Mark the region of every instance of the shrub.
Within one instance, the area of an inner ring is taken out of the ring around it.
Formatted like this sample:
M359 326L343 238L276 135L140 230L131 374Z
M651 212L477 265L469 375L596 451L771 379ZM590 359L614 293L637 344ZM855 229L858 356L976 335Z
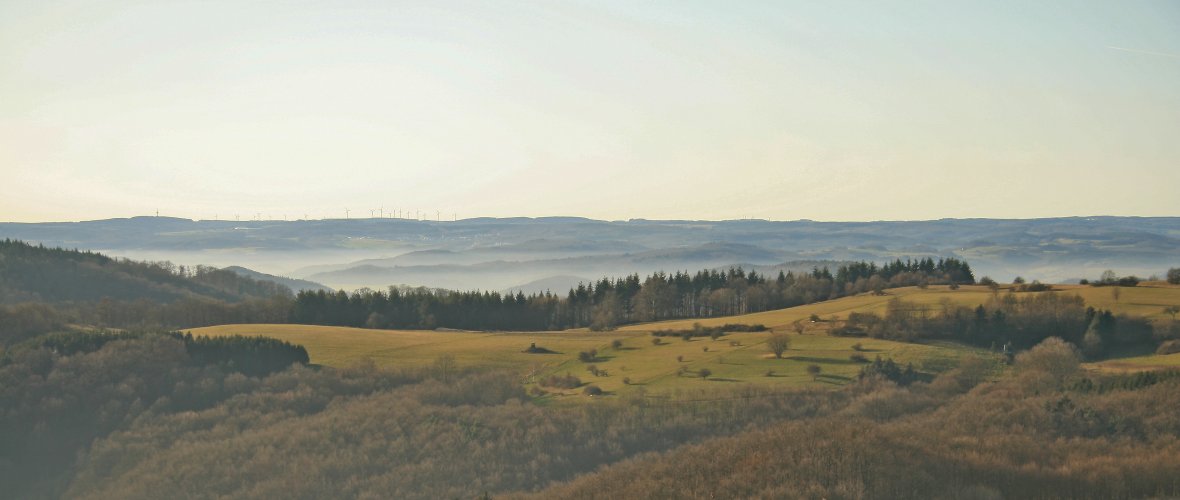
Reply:
M597 351L594 349L590 349L592 350L579 352L578 357L579 361L586 362L594 362L597 358Z
M588 396L598 396L602 395L604 391L599 387L595 385L589 385L584 388L583 393Z
M813 377L813 381L817 379L822 370L821 366L814 364L812 364L807 367L807 373Z
M702 348L703 352L707 352L709 351L709 347L707 346L703 346Z
M656 346L661 345L662 341L662 339L658 337L656 337L651 339L651 343Z
M631 383L631 379L628 377L624 377L622 380L623 384L626 385L630 385Z
M1050 337L1031 349L1016 356L1016 368L1022 373L1039 373L1058 383L1077 372L1080 366L1080 357L1076 347L1057 337Z
M614 339L616 340L612 340L611 345L612 348L617 350L623 347L623 341L619 339Z
M1163 355L1172 354L1180 352L1180 340L1167 340L1169 341L1162 342L1155 352L1158 355Z
M582 385L582 382L577 378L567 373L565 376L552 375L539 381L539 385L546 387L550 387L564 389L571 389L576 388Z
M862 354L857 353L849 356L850 360L857 363L867 363L870 361Z
M683 362L684 358L684 356L682 355L678 355L676 359L677 359L678 362Z
M854 344L853 343L852 348L853 350L859 352L863 351L863 347L862 343L858 342Z
M790 341L786 334L776 333L770 336L767 340L767 347L775 356L777 358L781 359L784 352L788 350Z
M702 378L702 379L706 379L713 373L707 368L702 368L698 370L698 376Z

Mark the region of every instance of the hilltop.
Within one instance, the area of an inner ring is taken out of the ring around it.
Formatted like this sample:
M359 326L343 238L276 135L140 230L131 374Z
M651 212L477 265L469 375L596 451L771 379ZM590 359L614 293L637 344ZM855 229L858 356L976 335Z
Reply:
M200 298L230 302L292 294L289 289L277 283L245 277L231 271L202 266L187 268L164 262L144 262L111 258L99 253L33 245L19 241L5 240L0 243L0 303L38 302L53 303L98 301L104 299L123 301L149 300L162 303L167 303L187 298Z

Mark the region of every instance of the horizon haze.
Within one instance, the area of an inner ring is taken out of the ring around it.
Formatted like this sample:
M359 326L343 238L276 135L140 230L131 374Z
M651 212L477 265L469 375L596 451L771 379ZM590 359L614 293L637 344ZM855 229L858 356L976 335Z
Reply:
M651 2L436 3L419 5L357 0L329 5L222 2L0 2L0 170L0 220L63 221L159 214L195 219L355 218L373 211L443 218L568 215L610 220L646 219L903 220L975 217L1028 218L1094 214L1157 216L1180 215L1180 140L1180 5L1167 1L1134 2L820 3L745 2L739 5Z

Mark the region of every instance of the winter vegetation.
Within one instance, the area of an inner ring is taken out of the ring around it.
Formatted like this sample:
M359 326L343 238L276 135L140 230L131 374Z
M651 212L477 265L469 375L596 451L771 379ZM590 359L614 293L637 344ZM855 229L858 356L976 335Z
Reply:
M1180 288L1162 281L1114 281L1106 286L1001 284L972 277L968 265L955 259L858 263L771 278L739 269L631 276L578 287L565 296L391 289L387 292L291 292L232 273L108 259L100 255L7 242L0 275L6 303L0 306L0 482L12 498L145 498L165 492L199 497L530 498L666 497L987 498L1055 498L1166 497L1179 495L1180 328L1176 319ZM70 288L108 286L98 299Z

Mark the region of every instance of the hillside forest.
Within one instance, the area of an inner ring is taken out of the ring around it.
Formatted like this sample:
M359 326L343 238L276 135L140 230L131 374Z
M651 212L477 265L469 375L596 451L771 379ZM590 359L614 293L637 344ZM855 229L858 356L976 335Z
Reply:
M855 312L830 327L828 335L979 346L1004 354L1004 367L969 355L951 365L925 373L887 359L861 360L860 374L843 385L786 387L707 381L671 392L605 393L570 376L577 400L556 400L545 392L529 392L517 371L463 365L445 354L426 367L377 366L364 360L343 368L313 365L304 347L265 337L195 337L173 329L226 320L336 324L374 327L599 328L655 319L712 317L784 307L903 286L976 282L967 263L953 259L862 263L770 278L738 269L604 279L561 296L427 291L291 292L232 274L110 259L96 254L6 242L0 263L0 290L11 303L0 307L0 483L11 498L158 498L163 492L223 498L716 498L1134 498L1180 496L1180 371L1096 372L1082 369L1082 361L1180 344L1176 321L1156 323L1095 308L1070 294L1020 292L1050 285L1012 286L975 307L943 302L932 307L894 299L880 312ZM745 325L675 331L654 330L652 335L704 335L739 342ZM105 296L69 291L70 286L108 286Z

